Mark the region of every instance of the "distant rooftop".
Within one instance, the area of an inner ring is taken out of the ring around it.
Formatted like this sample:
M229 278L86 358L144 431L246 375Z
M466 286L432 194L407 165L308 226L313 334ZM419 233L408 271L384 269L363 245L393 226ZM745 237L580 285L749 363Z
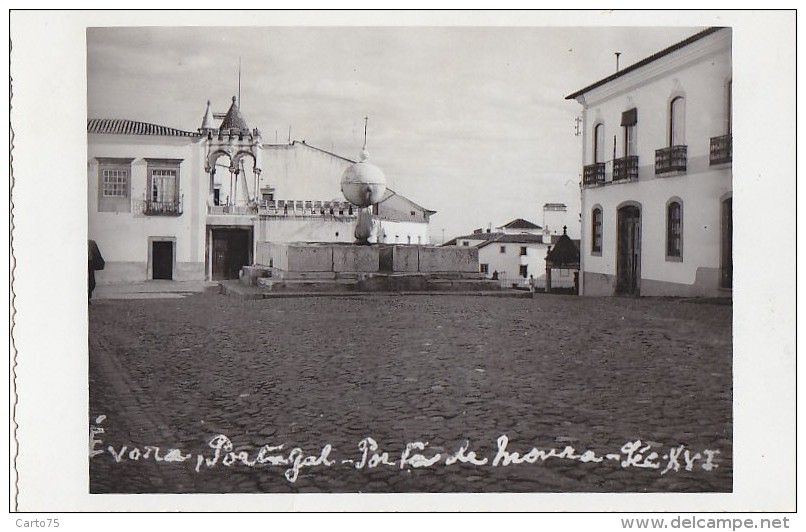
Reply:
M518 218L501 227L508 229L528 229L532 230L537 229L542 229L542 227L529 221L525 220L521 218Z
M489 240L479 245L478 248L482 248L492 244L504 244L508 243L523 244L532 244L534 243L543 244L543 235L527 234L512 234L496 233L497 237Z

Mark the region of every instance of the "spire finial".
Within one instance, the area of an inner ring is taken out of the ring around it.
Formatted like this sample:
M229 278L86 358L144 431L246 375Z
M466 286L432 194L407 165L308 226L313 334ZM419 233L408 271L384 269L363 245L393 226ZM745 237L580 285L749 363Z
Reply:
M567 227L565 224L563 227L563 235L566 235L567 233Z
M365 119L364 138L364 144L362 150L360 153L361 162L365 160L370 156L367 149L367 134L368 116L365 116L364 121Z
M364 121L365 119L364 138L364 147L366 150L367 140L367 132L368 120L368 116L365 116Z
M213 119L211 111L211 102L212 101L208 100L206 110L202 122L200 130L213 129Z

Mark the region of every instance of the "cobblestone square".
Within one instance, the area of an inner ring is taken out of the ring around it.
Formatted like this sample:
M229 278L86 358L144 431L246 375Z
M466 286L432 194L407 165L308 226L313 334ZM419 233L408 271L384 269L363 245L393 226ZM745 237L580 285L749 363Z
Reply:
M732 483L732 306L710 301L664 299L590 298L538 294L532 299L470 296L397 296L313 297L247 301L208 292L172 299L96 300L90 307L90 492L97 493L618 492L731 492Z

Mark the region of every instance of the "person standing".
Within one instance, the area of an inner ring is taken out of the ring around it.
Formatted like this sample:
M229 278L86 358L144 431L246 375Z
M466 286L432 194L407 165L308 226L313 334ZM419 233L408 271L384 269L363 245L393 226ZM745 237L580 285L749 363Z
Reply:
M101 254L97 243L93 240L88 240L88 303L91 298L96 285L95 276L95 271L99 270L103 270L105 266L105 262Z

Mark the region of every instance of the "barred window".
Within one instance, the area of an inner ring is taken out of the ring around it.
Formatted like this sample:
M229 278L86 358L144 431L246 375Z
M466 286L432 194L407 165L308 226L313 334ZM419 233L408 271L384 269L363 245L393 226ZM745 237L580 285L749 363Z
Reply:
M106 168L102 170L102 193L104 197L126 198L128 195L128 170L121 168L118 169Z
M602 249L602 226L603 220L601 208L594 208L592 215L592 242L591 251L594 253L601 253Z
M670 258L682 258L682 207L679 202L673 201L667 205L667 227L666 256Z

